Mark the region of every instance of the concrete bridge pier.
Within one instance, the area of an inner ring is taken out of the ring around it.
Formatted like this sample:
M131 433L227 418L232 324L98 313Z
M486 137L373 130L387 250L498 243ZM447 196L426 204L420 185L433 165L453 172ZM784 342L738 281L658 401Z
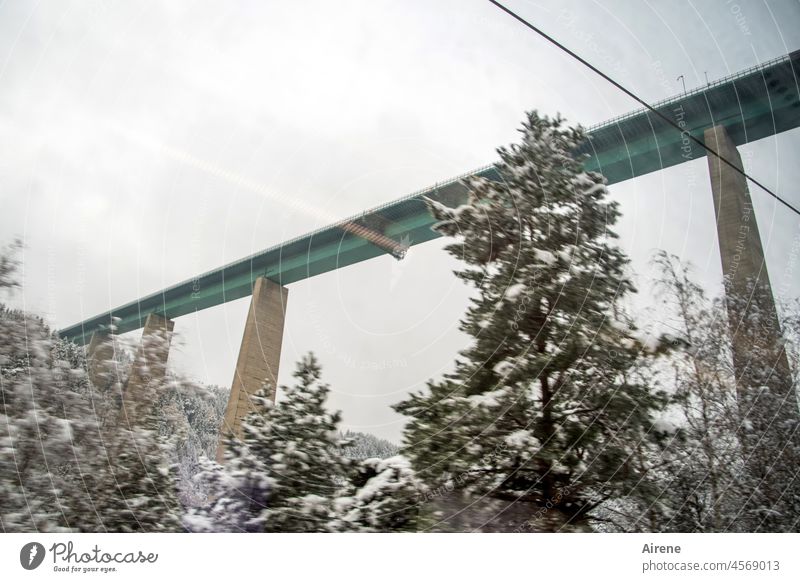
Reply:
M98 330L92 333L91 339L86 351L86 356L89 379L94 387L99 390L106 390L116 377L115 363L114 360L115 350L113 342L113 337L110 332Z
M787 358L781 344L781 331L756 218L745 177L710 153L707 157L709 166L729 322L733 343L734 358L738 377L745 380L756 364L765 364L774 370L774 375L785 377L789 370ZM705 131L705 143L743 171L742 158L724 126L715 126ZM766 356L768 361L755 361Z
M736 382L739 413L739 434L746 453L751 459L749 470L754 477L765 480L764 488L775 478L775 465L791 463L789 458L779 459L783 451L790 451L793 443L798 446L798 403L786 354L783 348L782 335L756 218L745 177L710 153L708 159L723 275L727 312ZM733 141L723 126L716 126L704 131L705 143L739 168L743 169L741 157ZM763 463L764 457L769 457L770 467ZM773 499L781 497L778 490Z
M120 415L123 422L132 426L145 420L157 397L157 383L164 379L166 375L170 344L175 322L155 313L150 313L147 317L143 330L141 342L133 363L127 383L123 391L122 409Z
M224 459L224 443L226 436L231 435L241 438L241 420L253 409L250 397L261 389L265 382L269 384L271 391L271 400L275 401L285 316L288 297L288 289L264 277L259 277L255 282L229 398L220 434L220 439L217 451L217 461L221 463Z

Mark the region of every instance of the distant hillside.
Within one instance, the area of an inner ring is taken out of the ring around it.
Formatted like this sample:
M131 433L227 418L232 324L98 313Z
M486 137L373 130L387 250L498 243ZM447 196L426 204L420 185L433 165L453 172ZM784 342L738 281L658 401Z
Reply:
M343 439L350 441L350 443L342 448L347 457L357 460L376 457L381 458L387 458L398 454L399 447L393 443L387 440L381 439L371 434L351 431L340 433Z

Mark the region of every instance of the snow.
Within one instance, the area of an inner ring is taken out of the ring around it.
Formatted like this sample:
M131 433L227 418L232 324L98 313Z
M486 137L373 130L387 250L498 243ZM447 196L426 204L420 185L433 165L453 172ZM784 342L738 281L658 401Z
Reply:
M498 362L493 368L494 372L500 375L505 376L515 369L516 366L515 363L503 360L505 361Z
M606 191L606 186L601 183L599 184L595 184L585 191L584 194L586 196L592 195Z
M583 186L590 187L596 183L594 181L587 172L582 172L576 176L573 180L574 183L579 186Z
M311 514L324 509L326 505L326 498L315 494L309 494L301 497L301 503L299 504L301 513L307 514Z
M550 208L549 212L554 215L563 216L568 215L575 207L570 203L559 203L554 205Z
M573 249L566 249L560 250L556 253L562 260L568 263L571 263L572 261L573 256L572 251L574 248L573 246Z
M205 516L197 514L188 513L184 515L182 521L190 532L214 532L214 524L213 520Z
M348 510L353 504L355 500L352 496L342 496L334 499L333 503L333 507L336 512L341 514Z
M659 338L655 336L651 333L643 332L634 332L634 338L643 346L646 351L650 352L654 352L658 349L659 345Z
M671 435L677 433L677 428L671 420L664 417L662 417L655 420L653 424L653 430L658 433L661 433Z
M425 196L424 200L441 215L449 216L453 219L457 219L464 213L468 214L475 209L473 205L468 203L462 204L455 208L448 206Z
M71 441L73 437L72 427L72 423L67 419L56 419L55 423L59 424L62 431L62 437L66 440Z
M506 387L494 391L470 396L466 399L475 405L494 406L498 405L498 399L506 394Z
M410 461L401 455L398 455L387 459L382 459L376 463L375 468L377 475L368 480L366 484L356 493L356 498L363 501L368 500L376 496L383 490L390 487L396 482L395 474L395 470L399 472L410 472Z
M470 204L463 204L453 209L448 210L453 217L454 218L459 218L461 214L473 210L473 206Z
M518 296L525 290L527 286L522 283L518 283L507 288L505 292L505 297L508 299L514 299Z
M613 328L626 334L630 329L628 325L623 321L614 317L610 317L606 319L606 320L609 325Z
M542 263L549 266L555 264L557 260L556 256L550 251L536 249L534 252L537 259Z
M505 443L513 447L524 447L530 444L535 439L529 430L519 430L508 435L505 439Z

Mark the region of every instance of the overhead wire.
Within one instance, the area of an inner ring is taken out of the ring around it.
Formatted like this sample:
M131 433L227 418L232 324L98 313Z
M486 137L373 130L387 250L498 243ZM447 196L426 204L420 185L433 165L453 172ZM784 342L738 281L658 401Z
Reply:
M773 191L751 176L738 166L726 158L717 151L684 129L676 122L653 107L649 103L583 58L512 10L496 0L487 0L491 3L558 48L578 61L630 97L692 141L764 191L799 216L800 211Z

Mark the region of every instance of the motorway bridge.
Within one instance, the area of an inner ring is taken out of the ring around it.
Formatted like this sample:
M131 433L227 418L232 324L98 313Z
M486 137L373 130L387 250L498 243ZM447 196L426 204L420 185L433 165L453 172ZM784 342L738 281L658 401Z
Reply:
M260 252L97 315L59 331L60 335L82 345L88 343L93 332L106 327L113 317L117 318L117 334L140 329L151 312L171 319L251 295L254 281L261 276L284 285L388 253L401 254L404 237L413 245L437 238L438 234L430 228L434 221L422 199L427 197L455 207L466 201L467 191L460 180L471 175L499 178L492 165L364 212L359 215L271 247ZM657 110L686 125L686 131L702 140L705 129L718 125L724 126L734 143L739 146L800 126L800 50L791 54L714 82L704 87L654 104ZM588 129L590 139L579 151L590 154L585 168L603 173L611 185L703 156L705 152L652 113L640 109Z
M239 420L249 406L249 394L258 389L266 377L276 381L288 289L284 285L389 253L401 259L408 245L419 244L440 236L430 228L435 222L424 201L425 196L454 208L467 200L467 189L461 181L471 175L500 179L496 168L488 166L293 239L97 315L59 331L60 336L89 347L91 358L112 333L120 334L144 327L143 342L154 333L171 334L174 318L252 295L251 305L237 365L226 422L228 428L237 432ZM589 140L576 152L589 155L584 168L603 173L610 185L706 156L706 151L688 138L689 133L741 167L737 147L800 126L800 50L654 104L656 109L680 125L684 134L648 110L637 110L588 129ZM742 228L748 229L746 261L737 255L738 276L754 274L769 284L755 218L742 215L750 203L746 182L739 174L708 157L724 273L728 278L732 254L741 243ZM166 362L166 349L161 357Z

